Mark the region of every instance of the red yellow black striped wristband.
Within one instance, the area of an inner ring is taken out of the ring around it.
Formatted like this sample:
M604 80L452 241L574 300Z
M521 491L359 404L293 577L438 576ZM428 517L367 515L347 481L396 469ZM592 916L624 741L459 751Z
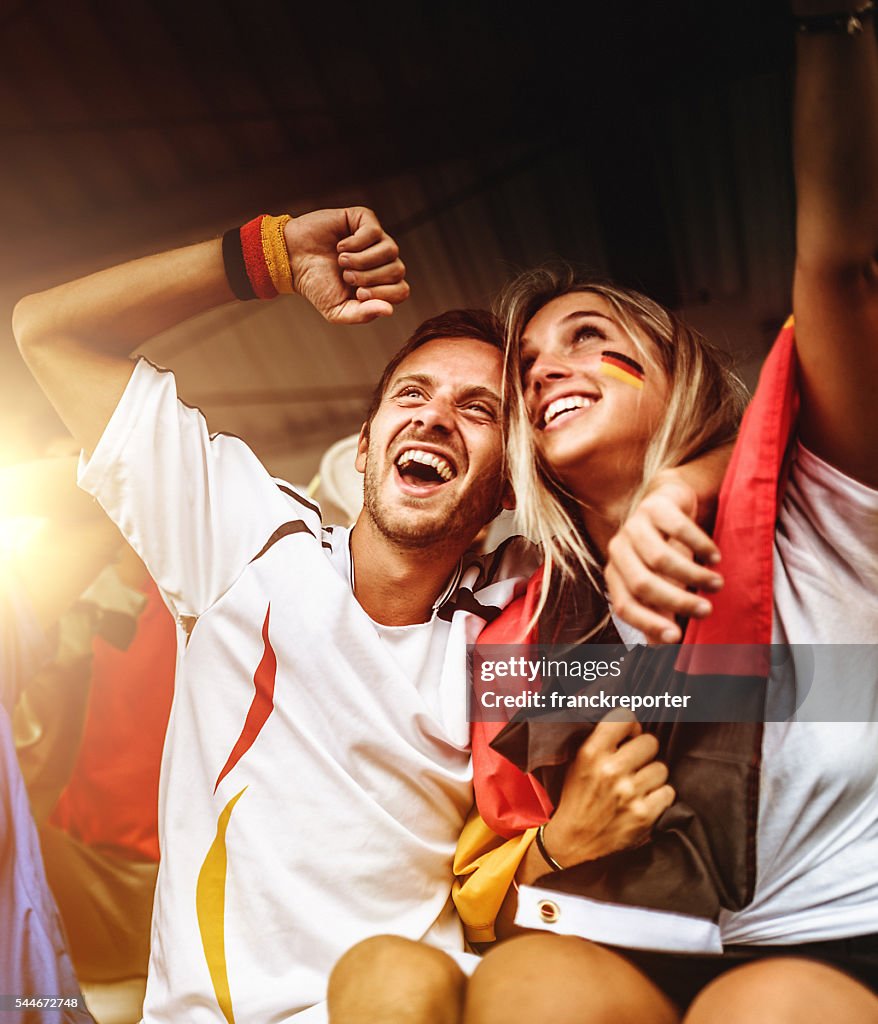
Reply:
M260 215L239 228L230 229L223 236L222 247L225 272L232 292L241 301L256 299L271 299L282 293L292 293L294 289L288 254L284 236L285 225L290 219L289 215L278 217Z

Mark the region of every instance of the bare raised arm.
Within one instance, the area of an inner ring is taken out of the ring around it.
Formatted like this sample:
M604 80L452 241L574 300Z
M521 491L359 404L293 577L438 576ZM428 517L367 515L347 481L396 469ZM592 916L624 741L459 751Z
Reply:
M863 30L850 35L843 31L798 34L795 112L795 165L797 196L797 253L793 300L802 397L800 429L804 444L847 474L878 487L878 292L878 48L871 18L863 18ZM796 15L819 14L863 6L856 0L796 0L792 6Z
M799 34L795 113L795 160L797 195L797 254L793 301L802 398L799 433L809 448L844 472L872 486L878 486L878 232L878 53L872 21L864 18L864 31L852 35L838 31ZM679 486L662 486L647 496L610 545L606 577L614 609L655 641L680 639L674 616L708 614L710 602L701 594L686 593L685 587L715 589L721 585L719 575L680 557L679 542L709 563L712 555L690 520L686 528L702 546L667 527L693 516L696 500ZM847 0L795 0L793 11L801 15L836 13Z
M127 263L22 299L15 308L13 327L20 350L34 375L75 438L89 451L94 447L121 396L133 368L127 355L155 334L234 298L224 274L221 240L214 240ZM408 288L396 245L369 209L357 207L311 213L288 221L285 232L294 289L310 301L326 319L344 324L363 323L392 313L394 305L407 297Z
M133 369L127 355L152 336L188 318L234 298L225 280L220 242L216 240L133 261L21 299L13 315L13 331L25 361L72 434L89 451L95 446L121 395Z

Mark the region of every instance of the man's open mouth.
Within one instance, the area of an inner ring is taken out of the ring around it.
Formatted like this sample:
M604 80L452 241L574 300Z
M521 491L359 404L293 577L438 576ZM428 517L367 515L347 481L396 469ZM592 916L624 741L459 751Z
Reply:
M417 448L404 449L396 458L395 464L402 481L412 487L420 487L445 484L456 476L456 469L448 459L438 454Z
M554 400L547 405L541 417L539 425L541 429L545 429L552 423L583 409L588 409L599 400L599 396L579 395L567 395Z

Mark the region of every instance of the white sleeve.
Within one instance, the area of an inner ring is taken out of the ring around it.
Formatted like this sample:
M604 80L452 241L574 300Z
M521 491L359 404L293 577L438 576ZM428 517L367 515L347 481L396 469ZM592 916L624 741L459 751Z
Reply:
M277 529L290 521L301 521L319 539L320 535L319 509L287 487L282 489L239 437L209 434L204 414L178 400L174 375L141 358L91 457L80 460L79 485L97 499L141 558L179 616L198 616L228 590Z

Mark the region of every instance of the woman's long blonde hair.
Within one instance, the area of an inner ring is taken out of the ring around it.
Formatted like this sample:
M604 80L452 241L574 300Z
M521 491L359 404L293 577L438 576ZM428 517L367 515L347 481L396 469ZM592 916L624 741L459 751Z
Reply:
M566 263L551 263L520 274L504 289L498 300L498 314L505 327L504 401L508 434L507 459L521 526L525 534L542 545L545 560L540 597L531 625L535 623L551 598L560 602L564 584L575 584L582 573L603 594L602 567L584 528L577 503L544 462L534 442L531 422L524 404L521 384L520 339L531 318L548 302L570 292L594 293L604 299L648 368L662 373L670 384L664 419L647 447L640 484L631 495L628 511L634 508L657 471L680 464L734 438L749 395L730 365L729 357L670 312L638 292L578 274ZM590 624L581 639L594 635L606 623L607 615L601 622Z

